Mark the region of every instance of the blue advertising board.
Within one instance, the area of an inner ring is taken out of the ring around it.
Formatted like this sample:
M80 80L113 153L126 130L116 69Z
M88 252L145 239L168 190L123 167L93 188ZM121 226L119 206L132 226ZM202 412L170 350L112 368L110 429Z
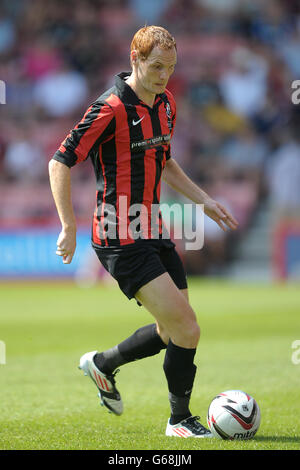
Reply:
M35 228L23 229L19 231L13 230L4 230L0 231L0 278L22 278L29 277L33 278L38 277L73 277L80 267L83 261L90 256L93 251L91 244L91 233L90 229L80 229L77 233L77 245L75 254L71 264L63 264L62 258L56 255L56 243L60 229L58 228Z

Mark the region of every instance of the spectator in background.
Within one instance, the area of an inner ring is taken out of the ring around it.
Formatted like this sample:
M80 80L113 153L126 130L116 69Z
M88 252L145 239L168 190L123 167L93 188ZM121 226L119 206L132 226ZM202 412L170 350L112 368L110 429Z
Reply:
M270 0L263 2L259 2L257 15L253 16L252 25L252 35L260 42L271 47L278 47L288 39L293 29L293 17L289 13L286 3L291 3L289 2L283 2L279 0Z
M33 84L31 80L25 75L22 67L18 67L19 61L14 57L8 56L0 62L0 77L6 84L6 111L11 112L16 112L19 118L22 113L25 119L32 113L32 92Z
M177 34L185 34L188 32L189 35L194 33L201 29L203 20L206 21L202 14L202 9L196 0L172 0L169 7L164 14L161 19L162 22L172 28L172 31L177 32Z
M223 146L220 150L224 164L234 171L237 172L253 183L255 191L259 192L261 183L261 177L263 173L265 163L267 159L270 150L266 140L257 134L254 129L250 124L240 129L240 131L236 133L226 140Z
M3 11L0 6L0 54L4 54L9 52L12 48L14 44L16 39L16 35L15 26L11 20L5 15L4 11Z
M212 9L216 13L221 13L226 14L233 13L240 7L241 1L239 0L197 0L198 3L208 8Z
M42 36L39 41L33 40L26 47L22 57L22 69L25 76L33 81L40 80L48 75L57 71L61 65L63 61L58 49L53 45L51 40L48 37Z
M204 245L201 250L193 251L189 250L184 253L185 268L190 275L219 275L221 274L227 260L227 243L230 236L222 231L219 227L214 227L209 218L204 215ZM200 225L202 222L203 214L197 206L196 211L196 222L198 222L199 226L196 225L195 230L202 230L202 226ZM222 204L228 204L228 200L222 199Z
M269 186L270 198L272 205L273 213L276 218L300 217L300 151L299 122L298 125L294 124L291 130L290 125L281 131L281 143L278 149L270 157L268 165L267 177Z
M87 82L85 76L71 69L65 64L57 70L43 77L36 82L33 92L34 100L35 104L43 110L51 117L58 117L70 114L80 108L86 100L88 92Z
M283 60L287 66L290 73L293 79L300 79L300 20L297 29L293 32L288 40L282 42L278 45L279 49L279 53Z
M153 0L149 1L141 0L129 0L130 6L135 13L139 23L156 24L168 8L172 3L172 0Z
M5 143L4 139L0 134L0 184L2 180L4 180L6 175L5 174L3 165L4 163L5 147Z
M266 99L267 87L267 76L268 68L267 64L263 58L253 53L246 48L238 47L233 52L231 59L231 68L221 76L219 83L222 96L228 108L238 114L249 118L259 112L264 105Z
M18 184L36 181L43 178L45 174L45 167L46 159L41 149L32 138L31 135L30 124L19 126L12 141L8 143L6 150L4 154L3 168L9 180L18 182Z
M197 76L190 80L189 86L187 92L190 102L194 106L202 108L211 104L218 102L220 97L220 90L216 78L216 71L215 64L207 62L200 67L199 67Z

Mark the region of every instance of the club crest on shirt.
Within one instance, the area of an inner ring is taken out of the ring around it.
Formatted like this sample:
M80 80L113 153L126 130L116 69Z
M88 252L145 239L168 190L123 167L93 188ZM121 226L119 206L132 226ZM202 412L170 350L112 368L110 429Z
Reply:
M169 103L166 103L165 109L166 107L166 113L168 118L171 118L172 113L171 112L171 108Z
M172 113L171 108L169 103L167 103L169 102L165 103L165 107L166 111L168 126L169 130L171 131L173 126L172 119Z

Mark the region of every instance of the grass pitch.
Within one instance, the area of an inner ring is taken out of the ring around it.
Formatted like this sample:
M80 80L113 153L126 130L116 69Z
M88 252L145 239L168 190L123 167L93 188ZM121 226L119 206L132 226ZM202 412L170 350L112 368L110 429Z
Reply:
M230 389L241 389L254 396L260 406L262 417L261 426L255 438L249 441L233 441L168 438L164 434L169 412L166 382L162 367L164 353L122 367L117 377L117 385L122 394L125 410L121 418L110 414L100 406L95 385L77 369L79 357L87 351L106 349L123 340L139 327L153 321L145 309L138 307L134 301L129 302L114 285L83 289L71 284L0 284L0 340L6 344L6 365L0 365L0 449L35 449L166 450L229 449L283 450L300 448L300 412L299 389L300 365L292 361L293 354L292 343L300 338L300 306L299 285L258 286L192 279L189 283L191 303L197 313L202 331L202 335L195 361L198 368L191 404L191 412L201 416L204 423L210 401L219 392Z

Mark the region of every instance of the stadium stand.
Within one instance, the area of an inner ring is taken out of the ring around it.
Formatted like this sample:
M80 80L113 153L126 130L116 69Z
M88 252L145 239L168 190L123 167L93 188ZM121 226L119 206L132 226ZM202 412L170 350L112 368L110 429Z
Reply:
M300 219L300 145L296 129L299 134L300 108L291 101L291 82L300 78L300 10L297 1L270 0L266 2L255 0L161 0L150 3L136 0L65 0L3 0L0 12L0 79L6 83L6 104L0 105L0 230L15 229L32 226L49 227L58 223L48 183L47 164L64 137L81 117L87 106L109 86L115 73L129 69L129 45L133 33L146 23L161 24L172 32L178 43L178 66L168 86L177 99L178 117L173 143L173 155L189 175L214 197L228 205L241 224L237 234L224 234L207 220L204 250L182 253L189 274L218 274L235 258L237 242L245 238L261 204L268 200L275 219ZM85 163L73 170L74 202L79 223L89 227L94 201L94 176L90 165ZM165 186L161 198L166 201L185 201Z

